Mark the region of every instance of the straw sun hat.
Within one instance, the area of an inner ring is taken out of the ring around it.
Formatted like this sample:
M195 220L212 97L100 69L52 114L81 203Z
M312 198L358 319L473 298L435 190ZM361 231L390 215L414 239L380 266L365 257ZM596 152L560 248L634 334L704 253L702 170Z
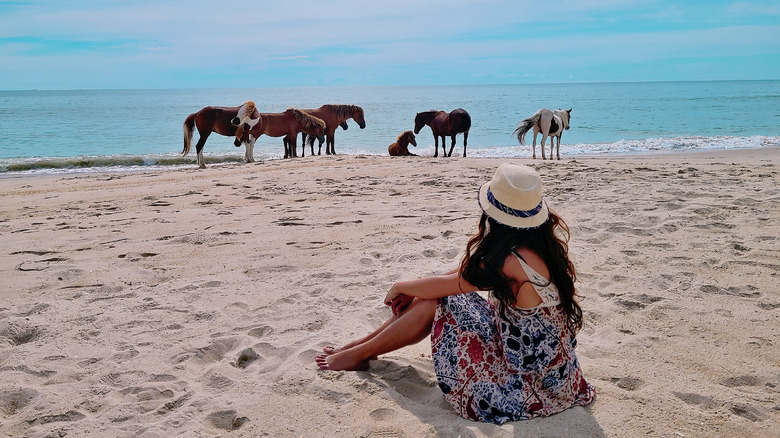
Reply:
M478 198L480 206L486 215L500 223L513 228L524 229L530 229L537 228L547 221L549 214L548 207L542 196L542 181L540 175L532 168L522 165L506 163L500 165L491 181L485 184L480 188Z

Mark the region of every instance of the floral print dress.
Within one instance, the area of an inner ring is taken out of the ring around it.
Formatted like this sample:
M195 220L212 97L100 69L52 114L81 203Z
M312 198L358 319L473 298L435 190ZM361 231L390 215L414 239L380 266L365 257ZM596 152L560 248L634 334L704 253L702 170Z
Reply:
M433 324L432 339L433 362L439 386L447 400L461 416L473 420L501 424L505 422L555 414L574 406L588 405L595 395L593 387L585 381L574 350L576 341L566 324L566 317L561 307L557 288L536 272L516 255L542 300L541 304L532 309L507 308L505 318L501 317L495 299L486 300L476 292L448 296L439 300Z

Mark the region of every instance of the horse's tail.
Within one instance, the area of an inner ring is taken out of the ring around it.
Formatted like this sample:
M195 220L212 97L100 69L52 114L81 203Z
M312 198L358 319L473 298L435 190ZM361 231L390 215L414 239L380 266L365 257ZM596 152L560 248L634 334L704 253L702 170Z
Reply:
M189 153L195 125L195 118L197 113L191 113L185 120L183 126L183 137L184 145L182 155L185 156Z
M540 112L538 112L533 116L528 118L521 121L513 132L513 135L516 136L520 144L524 146L525 137L526 133L536 124L541 116Z

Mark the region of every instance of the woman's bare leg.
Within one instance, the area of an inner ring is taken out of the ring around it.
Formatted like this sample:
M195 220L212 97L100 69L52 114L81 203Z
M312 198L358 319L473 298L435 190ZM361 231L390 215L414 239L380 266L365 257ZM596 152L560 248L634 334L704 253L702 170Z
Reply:
M326 354L333 354L353 347L368 341L373 338L387 328L391 324L397 320L400 317L393 315L387 320L378 328L375 331L364 337L350 342L346 344L339 348L332 346L327 346L323 347L323 352Z
M321 369L336 370L363 370L368 368L369 360L378 356L419 342L430 334L438 300L427 300L415 299L406 311L398 317L392 317L379 329L358 342L354 342L332 354L319 354L314 358Z

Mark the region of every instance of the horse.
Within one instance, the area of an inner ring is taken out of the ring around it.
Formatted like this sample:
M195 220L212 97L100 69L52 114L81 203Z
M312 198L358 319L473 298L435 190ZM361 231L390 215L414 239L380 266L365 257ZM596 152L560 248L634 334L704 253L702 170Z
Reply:
M464 133L464 146L463 157L466 157L466 152L468 133L471 126L471 116L463 109L459 108L449 112L433 110L419 113L416 113L414 133L419 134L420 130L426 125L430 126L435 140L435 152L434 157L438 157L438 137L442 137L442 147L444 157L451 156L455 143L457 133ZM451 147L447 155L445 136L451 136Z
M256 116L258 112L253 101L248 101L240 106L232 107L219 107L207 106L195 113L190 114L184 121L183 128L184 145L182 155L186 156L190 151L194 128L197 127L200 137L196 145L198 167L202 169L206 167L203 155L203 149L206 141L211 133L214 132L226 136L234 136L238 123L236 119L240 120L248 114Z
M257 113L257 118L249 114L244 117L238 125L235 135L234 145L238 147L244 143L246 147L246 158L252 160L254 144L258 137L263 134L273 137L283 137L285 152L284 158L297 157L296 144L297 135L302 131L320 140L324 140L326 126L324 121L301 110L289 107L284 113Z
M326 125L326 154L336 154L335 149L335 131L337 126L341 125L343 129L347 129L344 122L351 118L358 124L362 130L366 126L363 109L359 106L355 105L331 104L327 104L315 109L302 109L307 113L324 121ZM320 156L321 150L322 142L320 142L318 153ZM303 136L302 141L304 145L307 137ZM312 145L312 156L313 154L313 142L311 139Z
M412 131L405 131L399 135L395 143L391 144L388 149L389 155L392 156L418 156L408 151L408 145L411 144L416 147L417 145L415 136Z
M313 147L315 139L311 136L305 133L302 133L302 152L301 156L303 157L305 152L305 147L307 143L311 149L311 154L313 157L314 153ZM344 130L348 130L348 125L346 121L343 122L338 125ZM318 156L322 146L323 142L324 141L319 141ZM326 152L328 152L328 147L326 144ZM327 133L327 127L326 130Z
M551 140L550 160L553 160L553 149L555 146L555 140L557 137L557 159L560 160L560 141L563 130L568 130L570 126L569 122L572 109L564 110L560 109L553 111L543 108L536 112L533 116L521 121L513 133L517 138L520 144L523 146L526 134L532 127L534 132L533 143L533 159L536 159L536 142L537 134L542 133L541 150L543 160L546 159L545 154L545 141L549 135Z

